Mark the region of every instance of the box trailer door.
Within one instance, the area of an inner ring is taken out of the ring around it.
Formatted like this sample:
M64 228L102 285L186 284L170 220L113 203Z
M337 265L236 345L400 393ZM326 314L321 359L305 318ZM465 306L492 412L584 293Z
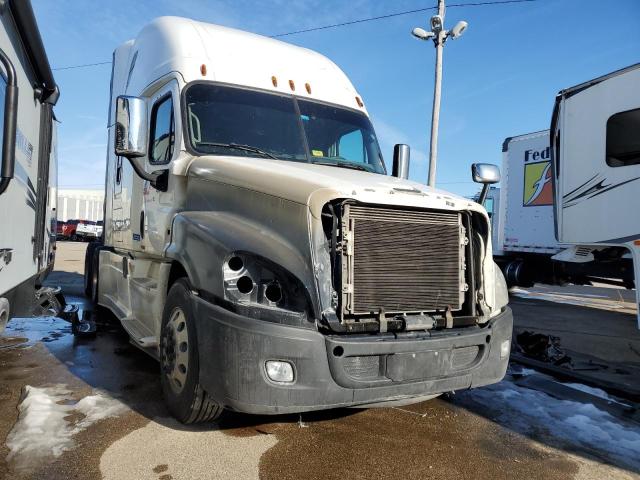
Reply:
M552 124L553 138L554 191L556 210L556 236L560 242L576 244L618 244L640 239L640 213L637 208L640 195L640 87L640 64L625 69L561 92L557 97Z

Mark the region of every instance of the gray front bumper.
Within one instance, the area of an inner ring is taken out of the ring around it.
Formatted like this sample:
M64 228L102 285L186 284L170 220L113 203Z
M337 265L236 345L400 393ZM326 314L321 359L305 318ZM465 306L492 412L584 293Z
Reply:
M392 333L384 336L323 335L317 331L250 319L233 313L193 296L196 315L201 387L226 408L246 413L275 414L384 403L480 386L500 381L506 372L508 356L500 358L500 344L511 339L513 320L511 310L507 308L484 327L470 327L434 333L429 339L397 338ZM268 379L265 372L266 360L286 360L294 364L295 382L291 384L276 384ZM371 364L375 367L372 375Z

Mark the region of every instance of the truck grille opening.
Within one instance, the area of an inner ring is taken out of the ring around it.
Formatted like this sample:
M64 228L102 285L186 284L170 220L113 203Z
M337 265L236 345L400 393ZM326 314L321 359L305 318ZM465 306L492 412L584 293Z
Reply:
M464 253L466 239L460 212L407 210L392 208L345 204L343 208L341 227L342 247L342 298L342 316L375 315L382 311L386 314L398 314L443 311L447 309L458 312L462 307L466 291Z

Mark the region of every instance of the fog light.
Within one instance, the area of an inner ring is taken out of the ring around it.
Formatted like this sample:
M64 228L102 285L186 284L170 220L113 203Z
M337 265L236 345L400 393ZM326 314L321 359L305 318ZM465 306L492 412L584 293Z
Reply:
M265 365L267 375L269 379L275 382L284 383L292 383L294 380L294 376L293 367L291 363L284 361L268 360Z
M511 341L509 340L505 340L501 343L500 350L500 358L503 359L509 356L510 351L510 347Z

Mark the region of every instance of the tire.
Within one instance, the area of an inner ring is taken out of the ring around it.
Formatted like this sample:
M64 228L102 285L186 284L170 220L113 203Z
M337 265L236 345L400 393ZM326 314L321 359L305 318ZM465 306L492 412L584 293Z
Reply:
M185 424L198 423L211 421L219 417L223 411L222 406L213 400L202 388L199 384L199 362L196 326L190 296L191 289L188 282L185 278L180 278L172 285L168 293L163 313L160 343L160 368L162 389L165 402L170 412L176 419Z
M98 297L99 275L99 257L100 249L101 245L97 245L93 252L91 259L92 260L91 267L91 277L89 278L90 284L90 293L89 297L94 305L98 306Z
M95 243L90 243L87 247L85 254L84 269L84 290L86 297L91 298L92 288L91 284L91 280L93 275L93 256L95 255L96 245Z

